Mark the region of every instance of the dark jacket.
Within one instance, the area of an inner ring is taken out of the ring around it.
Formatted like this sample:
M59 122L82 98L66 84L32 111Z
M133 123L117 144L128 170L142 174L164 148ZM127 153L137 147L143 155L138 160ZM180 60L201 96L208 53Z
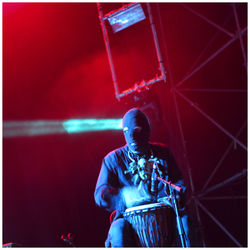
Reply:
M133 186L137 185L133 181L133 177L132 173L125 172L128 171L130 166L131 160L128 156L129 147L126 145L109 153L103 160L100 173L97 182L94 195L95 199L97 205L104 208L110 212L118 209L121 213L127 208L122 202L120 195L120 191L124 187ZM157 157L159 164L158 164L163 174L162 176L165 180L170 181L175 184L182 187L185 194L186 188L184 184L183 178L181 173L172 154L168 148L162 144L150 143L150 146L154 157ZM158 198L166 196L166 186L161 182L159 182L158 187L159 191L157 197Z

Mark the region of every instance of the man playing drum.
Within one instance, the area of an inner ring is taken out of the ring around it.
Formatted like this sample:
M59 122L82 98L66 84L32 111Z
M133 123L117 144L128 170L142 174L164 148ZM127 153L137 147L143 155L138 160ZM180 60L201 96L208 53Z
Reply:
M175 215L169 192L173 189L160 180L161 179L170 182L181 188L182 192L179 195L178 204L185 237L185 246L189 246L187 216L184 211L184 198L186 190L182 175L176 164L174 157L168 148L163 145L149 142L150 134L150 125L147 116L137 108L133 108L126 113L123 118L123 130L126 142L126 145L111 152L103 159L101 170L97 182L94 196L96 204L115 214L114 218L111 224L105 246L108 247L165 246L172 246L176 240L172 239L177 237Z

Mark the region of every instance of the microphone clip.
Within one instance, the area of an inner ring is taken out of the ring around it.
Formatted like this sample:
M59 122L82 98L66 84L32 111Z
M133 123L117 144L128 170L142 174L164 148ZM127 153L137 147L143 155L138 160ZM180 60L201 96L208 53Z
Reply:
M154 162L151 175L151 193L156 196L158 193L158 186L159 182L157 178L159 173L158 172L158 166L157 161L154 161Z

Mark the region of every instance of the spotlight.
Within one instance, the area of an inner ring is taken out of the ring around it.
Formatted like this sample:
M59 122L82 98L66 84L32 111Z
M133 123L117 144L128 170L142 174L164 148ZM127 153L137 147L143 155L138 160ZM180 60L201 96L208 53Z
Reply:
M132 3L134 4L129 4L117 10L118 11L111 12L105 15L105 19L107 18L112 28L114 33L115 33L128 27L145 19L146 18L140 3Z

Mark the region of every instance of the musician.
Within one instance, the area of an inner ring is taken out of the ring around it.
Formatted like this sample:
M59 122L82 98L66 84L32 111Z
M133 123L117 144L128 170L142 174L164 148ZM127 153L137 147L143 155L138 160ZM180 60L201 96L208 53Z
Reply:
M126 141L126 145L111 152L103 159L101 170L97 182L94 196L97 205L104 208L110 212L115 212L114 218L110 227L107 239L105 243L105 247L136 247L136 243L132 227L123 217L123 213L126 209L140 205L165 201L169 202L168 196L169 190L167 185L157 179L152 179L151 175L154 164L157 164L157 174L163 179L177 185L182 188L182 192L180 196L179 202L182 221L187 235L188 233L187 218L184 207L184 200L186 189L182 175L176 164L174 157L168 148L161 144L153 143L149 143L150 133L150 125L147 117L140 109L134 108L126 113L123 118L123 131ZM187 246L189 246L189 242L187 238ZM176 232L176 227L172 229Z

